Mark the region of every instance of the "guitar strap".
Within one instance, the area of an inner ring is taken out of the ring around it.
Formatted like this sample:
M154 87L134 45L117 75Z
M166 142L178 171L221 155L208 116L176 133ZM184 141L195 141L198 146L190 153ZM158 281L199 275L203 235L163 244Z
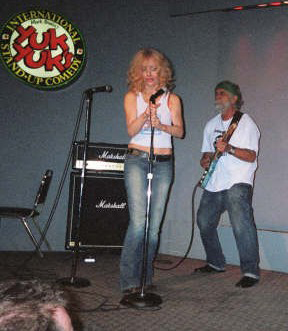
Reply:
M231 126L235 123L236 124L234 128L234 129L231 130L229 135L227 135L226 139L224 139L226 140L224 141L228 143L233 133L237 127L240 120L243 114L241 111L236 111L234 115L227 131L228 131Z

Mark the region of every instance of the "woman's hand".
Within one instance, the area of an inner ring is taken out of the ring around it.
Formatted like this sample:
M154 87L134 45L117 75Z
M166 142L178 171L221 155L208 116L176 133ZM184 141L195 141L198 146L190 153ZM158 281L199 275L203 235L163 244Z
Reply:
M149 107L149 120L150 118L150 113L151 115L151 126L158 129L161 129L161 125L162 125L160 120L157 115L157 110L160 105L161 104L154 104L150 102Z

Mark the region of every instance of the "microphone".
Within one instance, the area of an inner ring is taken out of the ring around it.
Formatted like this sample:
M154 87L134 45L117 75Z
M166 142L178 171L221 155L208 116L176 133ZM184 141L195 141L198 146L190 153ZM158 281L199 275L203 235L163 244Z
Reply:
M103 92L111 92L112 90L112 86L108 85L103 85L105 86L100 86L91 88L86 90L86 92L94 93Z
M165 93L165 89L163 88L162 88L158 90L155 94L151 95L150 100L154 105L157 98L158 97Z

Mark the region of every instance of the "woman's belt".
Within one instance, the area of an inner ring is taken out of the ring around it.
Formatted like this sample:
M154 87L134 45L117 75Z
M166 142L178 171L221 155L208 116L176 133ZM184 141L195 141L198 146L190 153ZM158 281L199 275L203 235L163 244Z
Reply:
M149 159L149 153L146 152L138 149L130 148L127 150L127 154L133 155L136 156L140 156L138 157ZM157 162L162 162L169 161L172 159L172 155L171 154L167 155L161 154L154 154L152 161Z

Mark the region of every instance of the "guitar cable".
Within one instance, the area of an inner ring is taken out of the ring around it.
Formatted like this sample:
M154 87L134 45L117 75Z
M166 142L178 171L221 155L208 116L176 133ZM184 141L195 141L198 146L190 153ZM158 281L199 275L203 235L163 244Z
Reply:
M192 230L189 243L186 251L184 255L176 264L171 267L167 268L157 267L159 266L154 266L155 269L162 270L171 270L176 268L185 261L191 249L193 243L195 231L196 218L195 211L195 199L197 188L201 187L200 186L200 182L198 181L196 185L194 187L192 192L192 196L191 200L192 204Z

